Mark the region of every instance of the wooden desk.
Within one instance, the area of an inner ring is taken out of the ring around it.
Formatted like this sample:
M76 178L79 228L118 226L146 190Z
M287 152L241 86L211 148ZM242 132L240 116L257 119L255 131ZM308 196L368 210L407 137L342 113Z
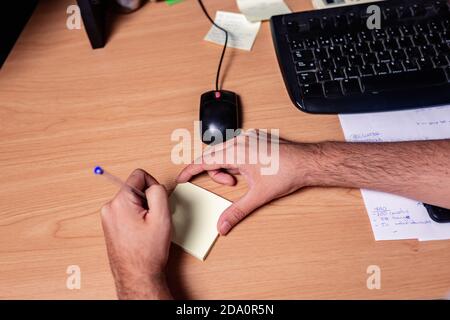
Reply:
M201 40L211 27L194 0L185 1L172 7L163 3L151 4L131 15L118 17L107 48L96 51L91 50L84 30L66 30L66 7L75 0L48 0L41 3L0 74L0 298L101 299L115 298L100 222L99 208L115 194L116 188L93 176L92 168L99 163L124 178L135 168L143 167L171 188L181 167L172 165L170 133L178 127L193 130L193 121L198 119L199 95L212 88L221 47ZM450 288L450 253L448 241L419 243L415 241L375 242L359 190L311 188L275 202L259 210L241 224L228 237L219 239L206 261L200 262L174 246L169 267L172 291L177 298L263 298L436 298L445 296ZM344 140L337 116L312 116L295 110L286 93L272 45L269 24L264 22L252 52L230 49L226 58L224 79L226 88L241 94L245 128L281 128L281 136L301 141ZM242 180L237 187L221 187L203 176L193 182L231 200L237 199L246 189ZM66 285L66 268L70 265L79 265L82 273L80 290L67 290ZM368 290L366 286L368 265L381 266L381 290ZM209 1L205 3L212 14L218 9L238 12L235 1ZM291 1L287 3L295 10L310 9L310 1Z

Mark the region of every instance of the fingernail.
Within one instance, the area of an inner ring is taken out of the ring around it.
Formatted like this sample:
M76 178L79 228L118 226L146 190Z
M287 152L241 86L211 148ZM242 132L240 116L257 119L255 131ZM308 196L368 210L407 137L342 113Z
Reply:
M219 231L221 235L225 235L231 230L232 226L226 221L224 221L221 225Z

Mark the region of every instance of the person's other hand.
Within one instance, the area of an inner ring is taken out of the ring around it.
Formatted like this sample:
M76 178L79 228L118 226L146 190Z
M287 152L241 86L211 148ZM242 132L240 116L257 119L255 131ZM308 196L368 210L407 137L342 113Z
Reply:
M170 295L165 278L165 268L167 263L171 238L171 216L168 203L168 196L165 188L161 185L150 175L141 169L136 169L127 180L127 184L145 192L148 203L128 190L121 189L111 201L104 205L101 211L102 221L110 264L115 282L119 299L169 299Z
M308 168L311 160L305 160L315 153L315 146L311 144L301 144L281 139L272 140L270 136L260 131L252 131L247 134L243 134L225 142L206 149L201 159L198 159L183 169L177 178L177 183L184 183L188 181L194 176L206 171L213 180L224 185L235 185L236 181L234 175L242 175L248 184L248 192L223 212L218 221L217 228L221 235L225 235L237 224L257 208L273 200L289 194L308 184ZM269 157L278 162L277 170L270 172L266 162ZM222 159L225 154L234 150L234 157L231 162L227 157L225 161L214 161L214 159ZM261 144L266 144L266 148L269 152L269 156L261 157ZM248 161L253 157L257 156L258 161ZM266 173L262 174L266 168Z

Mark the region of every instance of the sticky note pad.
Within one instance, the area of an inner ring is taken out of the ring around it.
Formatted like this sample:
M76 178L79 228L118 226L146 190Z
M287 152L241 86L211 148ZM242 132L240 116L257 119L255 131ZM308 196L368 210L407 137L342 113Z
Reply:
M291 13L291 11L287 6L283 0L237 0L237 3L240 10L246 17L249 21L253 22L258 21L269 20L272 16L276 15L285 14Z
M206 257L218 236L217 225L218 220L221 214L231 203L231 202L216 195L204 189L190 183L178 184L169 199L174 229L172 241L184 249L188 253L201 260L205 260Z
M260 28L261 22L249 22L243 14L233 13L231 12L217 11L215 19L215 23L226 30L227 30L229 36L228 43L229 47L250 51ZM222 45L225 43L225 36L224 32L220 30L213 25L205 37L205 40Z

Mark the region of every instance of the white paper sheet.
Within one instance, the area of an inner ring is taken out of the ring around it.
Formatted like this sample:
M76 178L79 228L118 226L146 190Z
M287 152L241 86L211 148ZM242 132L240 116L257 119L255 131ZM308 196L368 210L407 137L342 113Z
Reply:
M216 225L221 214L231 203L231 202L190 183L185 183L178 185L172 193L169 200L172 214L172 220L174 229L172 241L180 246L188 253L201 260L205 259L215 241L218 236L217 227Z
M274 15L287 14L292 12L288 7L283 0L237 0L237 4L240 10L250 22L267 20Z
M356 142L384 142L443 139L450 139L450 106L402 111L365 114L338 115L347 141ZM431 240L450 239L450 224L440 224L433 221L422 204L416 201L393 195L369 190L362 190L362 194L376 240L417 239L422 241Z
M228 44L229 47L250 51L260 28L261 22L249 22L244 15L236 13L220 11L217 11L215 19L215 23L219 26L227 30L229 35ZM224 32L214 26L212 26L205 38L205 40L223 45L225 41L225 36Z

